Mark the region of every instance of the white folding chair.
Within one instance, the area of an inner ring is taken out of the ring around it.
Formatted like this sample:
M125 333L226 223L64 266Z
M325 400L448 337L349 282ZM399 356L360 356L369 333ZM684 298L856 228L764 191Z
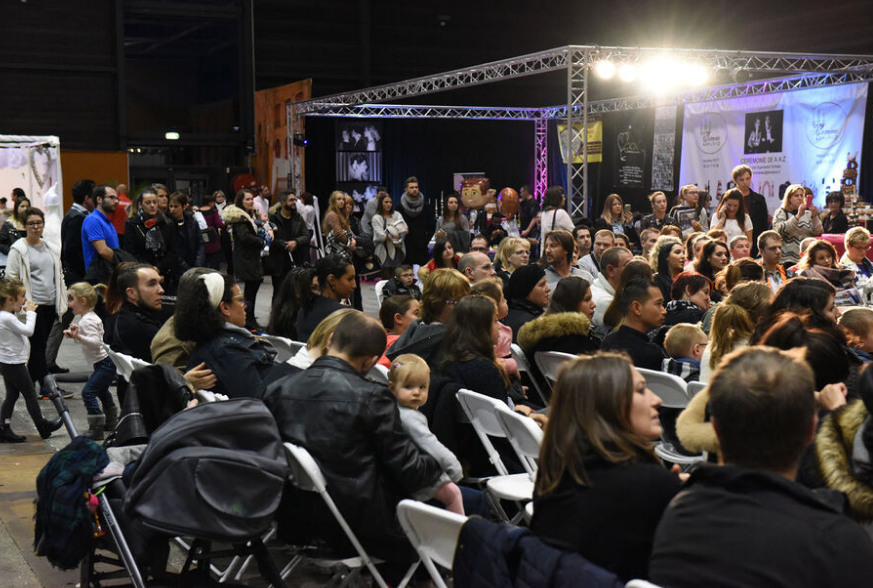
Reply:
M521 503L532 500L534 485L529 474L509 474L499 454L488 437L506 438L506 434L497 418L497 411L511 412L507 405L490 397L462 388L456 395L465 414L470 421L477 436L481 441L490 461L499 474L486 480L486 492L498 500L492 500L493 506L502 519L515 524L522 518L522 509L519 507L519 514L511 521L499 503L499 499Z
M545 395L541 389L533 372L529 361L521 347L515 343L511 343L511 358L516 362L519 372L526 372L534 388L544 404L544 406L548 406L548 402Z
M543 436L543 431L532 418L513 411L496 410L495 414L499 424L532 481L535 482L537 470L537 461Z
M536 364L543 377L553 386L556 381L559 370L568 360L574 359L578 356L572 354L554 351L543 351L535 353L534 358Z
M367 372L367 377L378 382L387 384L389 380L389 369L380 364L376 364Z
M708 382L701 382L692 382L688 383L687 388L689 400L708 386Z
M415 549L437 588L448 588L436 565L451 571L461 529L466 522L467 517L425 504L417 501L405 499L397 505L397 517L408 539Z
M662 588L661 586L651 583L645 580L639 579L635 579L628 582L625 586L625 588Z
M140 359L129 355L112 350L112 348L103 342L103 346L107 353L110 359L116 367L117 374L121 376L128 382L131 375L136 369L149 366L151 364Z
M374 290L377 302L380 309L382 305L384 300L384 295L383 291L388 281L383 279L376 282L374 286Z
M281 363L294 356L300 348L304 347L305 343L295 341L285 337L264 334L259 337L270 343L278 352L275 362Z
M646 380L648 386L655 394L661 398L663 408L684 409L690 400L687 383L677 376L670 374L642 368L636 368ZM655 448L655 452L662 460L681 465L690 465L706 459L706 454L700 454L693 456L684 455L675 450L671 443L662 440Z
M372 559L367 553L331 497L327 489L326 481L316 461L306 449L286 441L285 448L290 470L289 482L300 490L318 493L358 554L358 558L350 558L337 562L349 567L352 571L344 580L341 586L345 586L356 579L365 566L372 575L374 583L381 588L388 588L388 586L374 565L382 561ZM418 566L417 561L408 570L398 588L402 588L407 585ZM280 574L284 580L299 561L296 557Z

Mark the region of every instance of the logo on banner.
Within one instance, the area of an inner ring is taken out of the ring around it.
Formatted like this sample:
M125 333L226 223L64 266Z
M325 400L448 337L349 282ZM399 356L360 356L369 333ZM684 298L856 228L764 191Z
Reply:
M807 135L809 140L813 145L822 149L827 149L832 147L840 141L846 127L847 115L838 104L831 102L824 102L814 107L809 118L807 126Z
M698 146L701 151L708 154L712 154L716 153L723 147L727 140L727 126L725 121L721 114L715 113L705 113L698 120L695 134Z

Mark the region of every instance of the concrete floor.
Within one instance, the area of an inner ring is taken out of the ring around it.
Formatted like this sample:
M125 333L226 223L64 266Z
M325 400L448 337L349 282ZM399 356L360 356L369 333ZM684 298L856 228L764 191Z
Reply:
M12 420L13 431L27 437L27 442L20 444L0 444L0 587L28 588L74 586L78 584L78 571L61 571L51 567L47 560L35 557L33 553L34 507L33 502L36 497L35 483L37 475L53 454L67 445L70 440L63 428L46 440L40 439L25 409L23 400L18 400ZM61 387L76 394L74 398L66 401L76 427L82 430L86 429L86 413L81 398L81 390L90 370L76 342L65 339L61 347L58 359L58 364L82 375L80 383L62 382ZM320 570L304 567L289 577L288 585L312 587L323 584L329 579ZM268 277L259 291L256 312L257 320L264 325L268 323L272 286ZM365 312L374 316L379 315L372 283L362 283L362 290ZM275 557L280 568L291 558L278 546L270 546L276 550ZM46 417L55 417L55 411L50 401L39 401ZM266 586L265 582L250 573L244 580L249 586Z

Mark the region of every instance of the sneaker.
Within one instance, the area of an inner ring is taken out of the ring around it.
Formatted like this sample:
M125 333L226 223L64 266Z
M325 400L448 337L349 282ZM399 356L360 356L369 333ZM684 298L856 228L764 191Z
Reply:
M70 399L75 397L75 393L61 388L57 388L59 392L64 399ZM50 395L49 397L48 392L45 388L41 388L41 396L38 398L41 400L51 400Z
M65 374L70 372L70 369L61 367L56 364L53 364L47 367L50 374Z

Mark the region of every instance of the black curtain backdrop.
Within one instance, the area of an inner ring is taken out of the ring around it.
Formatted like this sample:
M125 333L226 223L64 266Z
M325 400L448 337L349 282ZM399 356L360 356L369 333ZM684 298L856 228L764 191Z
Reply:
M498 191L507 186L518 190L522 184L533 185L534 171L534 123L523 121L500 121L413 119L409 120L383 119L383 183L395 198L403 193L405 178L415 175L419 180L421 190L430 202L438 199L441 192L448 194L458 189L452 185L452 173L483 171ZM307 190L320 197L320 205L324 210L329 195L336 187L335 117L308 117L305 123L308 142L305 161Z

